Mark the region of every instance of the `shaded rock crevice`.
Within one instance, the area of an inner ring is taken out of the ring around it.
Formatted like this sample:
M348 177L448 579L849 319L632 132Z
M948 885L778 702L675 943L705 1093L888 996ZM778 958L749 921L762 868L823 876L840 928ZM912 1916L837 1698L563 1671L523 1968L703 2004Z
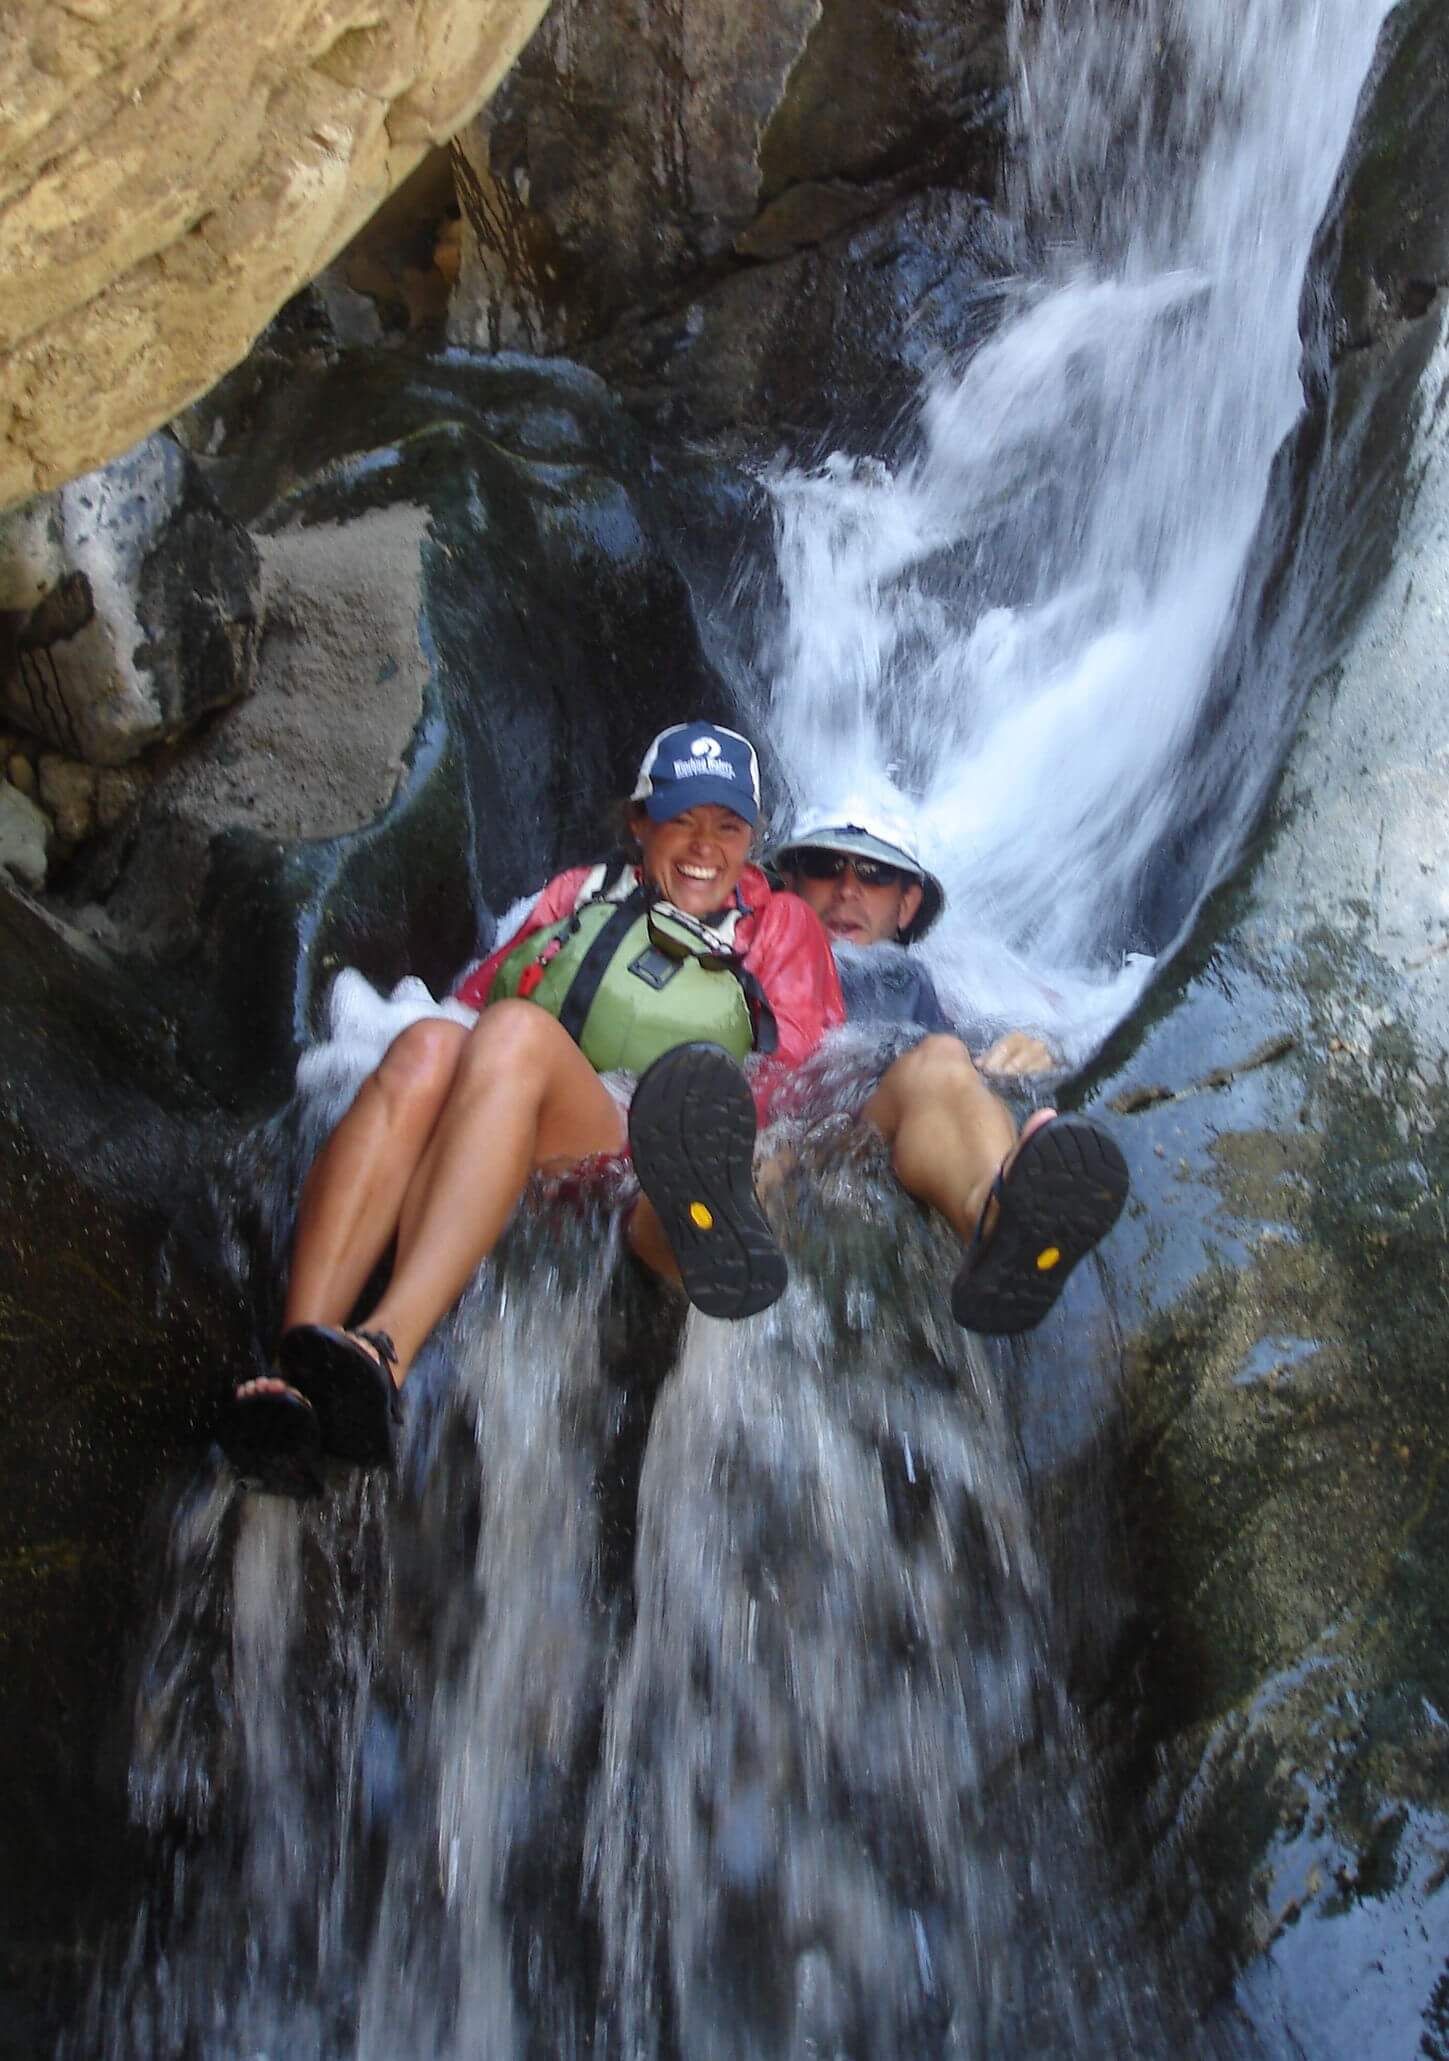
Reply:
M461 340L575 353L600 370L649 421L700 435L736 431L764 440L786 423L840 421L842 397L897 383L915 311L906 288L892 302L875 281L880 243L893 237L973 271L981 237L952 232L953 198L987 205L996 188L1004 117L1005 42L1002 10L989 3L960 15L928 7L908 18L889 4L852 11L828 1L772 18L768 39L755 39L744 75L734 45L741 32L705 12L693 20L654 17L651 67L603 16L585 25L566 11L549 16L493 110L454 143L465 226L462 271L449 331ZM714 68L734 79L734 95L716 94L693 49L719 42ZM876 344L865 379L848 357L868 331ZM619 108L618 77L629 79L622 120L599 129L600 110ZM863 295L867 305L842 328L840 306ZM874 416L897 413L914 380Z

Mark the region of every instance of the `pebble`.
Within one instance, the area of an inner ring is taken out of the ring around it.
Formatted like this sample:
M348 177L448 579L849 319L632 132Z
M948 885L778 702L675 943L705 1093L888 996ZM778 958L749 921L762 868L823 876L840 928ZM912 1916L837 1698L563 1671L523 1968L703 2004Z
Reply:
M146 784L145 775L131 767L101 769L96 784L95 807L96 826L103 831L112 828L123 819L144 791Z
M40 800L53 816L58 835L69 845L79 845L94 833L97 774L93 767L54 753L42 753L39 762Z

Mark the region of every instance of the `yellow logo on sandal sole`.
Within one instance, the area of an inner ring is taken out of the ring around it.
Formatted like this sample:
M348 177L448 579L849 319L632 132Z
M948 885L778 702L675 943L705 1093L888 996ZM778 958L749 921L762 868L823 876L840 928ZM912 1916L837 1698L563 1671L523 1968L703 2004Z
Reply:
M1037 1270L1045 1272L1052 1269L1060 1262L1061 1256L1060 1249L1054 1246L1049 1246L1041 1251L1037 1256L1036 1263Z
M713 1227L714 1219L712 1213L704 1203L697 1201L690 1204L688 1213L692 1221L698 1229L708 1231Z

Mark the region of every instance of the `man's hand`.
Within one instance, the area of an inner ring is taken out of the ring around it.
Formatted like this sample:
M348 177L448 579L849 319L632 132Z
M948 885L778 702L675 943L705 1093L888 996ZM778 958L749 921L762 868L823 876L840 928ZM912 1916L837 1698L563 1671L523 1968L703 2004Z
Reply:
M1061 1065L1059 1059L1041 1039L1022 1031L1012 1031L999 1038L975 1061L980 1072L1006 1076L1031 1075L1054 1071Z

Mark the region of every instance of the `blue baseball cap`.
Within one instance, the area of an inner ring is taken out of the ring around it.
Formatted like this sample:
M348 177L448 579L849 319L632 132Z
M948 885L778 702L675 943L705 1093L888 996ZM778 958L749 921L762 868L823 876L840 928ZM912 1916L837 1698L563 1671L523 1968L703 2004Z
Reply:
M731 810L751 825L757 823L760 812L760 783L757 757L750 742L737 732L712 723L696 721L673 725L657 735L644 755L631 801L642 802L652 820L665 823L696 804L718 804Z

